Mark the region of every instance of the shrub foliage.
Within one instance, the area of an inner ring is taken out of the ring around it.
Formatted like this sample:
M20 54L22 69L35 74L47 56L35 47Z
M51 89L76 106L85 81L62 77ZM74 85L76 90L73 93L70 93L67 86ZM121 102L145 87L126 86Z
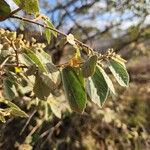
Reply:
M109 94L114 95L116 93L111 79L106 71L108 68L119 84L124 87L127 87L129 83L129 77L125 65L125 60L122 58L111 49L109 49L106 53L102 54L98 53L88 46L75 38L72 34L67 35L56 29L48 18L39 12L39 6L37 0L30 1L26 0L23 2L20 0L12 0L18 5L18 9L14 11L10 11L10 6L3 0L0 1L0 21L10 18L18 19L41 26L44 29L43 33L48 43L37 43L35 39L31 41L26 41L22 34L17 35L17 33L2 29L0 29L0 84L2 93L0 96L0 103L2 107L0 109L0 120L4 123L6 118L13 116L27 117L28 115L16 105L13 103L28 103L28 105L36 104L37 108L41 105L44 105L46 117L44 118L48 119L48 112L53 112L57 117L61 117L61 100L57 101L56 99L61 99L63 95L65 95L65 99L68 103L70 107L66 106L67 110L72 110L76 112L82 113L87 105L87 100L90 100L100 107L103 106ZM64 47L68 46L70 47L71 55L64 63L55 64L52 60L52 54L44 50L47 44L50 44L52 36L57 39L56 49L58 48L63 51ZM31 20L17 16L14 14L21 10L24 11L30 15L34 16L36 21ZM64 36L63 38L58 38L58 34ZM39 23L38 20L42 21L43 24Z

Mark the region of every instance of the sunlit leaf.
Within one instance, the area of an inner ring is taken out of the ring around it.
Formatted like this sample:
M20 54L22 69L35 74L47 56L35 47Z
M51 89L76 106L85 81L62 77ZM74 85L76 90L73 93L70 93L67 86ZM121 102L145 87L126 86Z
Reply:
M112 57L112 59L120 63L125 67L125 63L128 62L124 59L120 57L122 56L118 55L115 55L115 57Z
M60 106L61 104L57 101L55 100L57 99L51 99L49 102L51 109L51 110L54 114L56 117L61 118L61 111Z
M69 103L72 109L73 110L77 112L82 113L84 110L86 106L86 95L84 87L84 80L82 74L80 72L79 68L75 68L68 66L69 67L65 67L62 71L62 76L64 89L67 97L69 101Z
M120 63L119 61L112 59L109 61L109 68L116 79L121 86L128 86L129 82L129 76L125 66Z
M23 111L19 108L20 109L12 108L14 107L10 108L9 108L11 115L15 116L24 117L28 117L28 115Z
M103 75L104 78L111 92L115 95L116 94L115 91L113 84L109 77L106 73L103 68L99 66L99 69Z
M32 60L27 54L23 53L20 55L19 56L19 60L20 60L22 64L24 64L29 67L30 66L35 65L35 62L33 61Z
M109 91L109 89L107 83L103 74L101 71L101 67L100 69L99 66L97 66L95 72L93 76L88 78L87 83L87 92L91 100L96 104L101 107L102 107L108 95Z
M72 34L68 34L70 35L67 35L67 39L68 43L70 43L72 45L76 45L74 36Z

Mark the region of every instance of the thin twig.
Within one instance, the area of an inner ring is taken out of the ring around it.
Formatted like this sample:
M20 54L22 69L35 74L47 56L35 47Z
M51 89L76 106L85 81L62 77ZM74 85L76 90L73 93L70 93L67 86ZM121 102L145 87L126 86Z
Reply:
M38 110L34 110L28 119L26 123L22 129L20 133L21 136L22 134L28 125L30 121L34 115L37 111Z
M64 33L56 29L50 27L42 24L29 19L17 16L18 15L12 15L11 18L19 19L20 20L31 23L41 26L41 27L49 29L56 32L61 35L66 36L64 37L68 36Z
M40 147L42 148L49 139L51 139L51 138L53 134L62 124L63 123L62 120L60 121L54 126L40 135L40 139L41 139L47 135L47 136L43 143L42 143Z
M42 125L43 121L42 120L34 127L33 128L29 134L26 136L29 137L34 134L37 129Z
M13 15L9 17L17 19L27 22L32 23L36 25L41 26L41 27L49 29L58 33L59 34L64 36L67 37L67 34L64 33L58 30L53 28L40 23L34 21L26 18L21 17L16 15ZM75 42L82 46L91 50L92 51L94 50L87 45L77 39L75 39Z
M8 64L4 64L5 67L17 67L17 64L12 64L6 63ZM19 67L22 68L29 68L25 65L20 65L19 63Z
M6 66L5 65L9 59L11 57L7 57L1 64L0 66L0 70L4 67L2 66Z

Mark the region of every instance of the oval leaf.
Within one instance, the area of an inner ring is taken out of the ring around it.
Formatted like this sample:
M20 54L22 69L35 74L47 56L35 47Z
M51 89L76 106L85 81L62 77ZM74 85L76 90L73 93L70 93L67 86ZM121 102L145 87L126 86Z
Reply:
M36 76L35 82L33 90L35 94L38 98L42 100L46 100L47 98L50 94L51 93L55 95L56 86L54 82L51 80L49 76L41 73L38 73Z
M14 85L12 84L14 83L10 82L12 81L7 78L4 78L3 81L3 89L4 97L9 100L11 100L15 98L15 94L12 88L13 88Z
M100 69L97 65L96 68L94 75L92 77L88 78L87 83L87 92L91 100L96 104L101 107L102 107L108 95L109 91L109 89L107 83L103 74L101 71L101 67Z
M79 68L77 69L76 69L72 67L68 66L69 67L65 67L62 71L63 86L64 86L65 93L69 101L69 103L72 109L73 110L77 112L82 113L84 110L86 106L86 95L84 87L84 81L83 77L80 72Z
M93 75L94 74L97 62L97 58L98 59L96 55L91 56L84 64L83 63L81 70L82 68L82 73L85 78L89 78L88 77Z
M109 68L119 84L122 86L127 87L129 83L129 76L125 66L123 65L118 61L116 60L118 59L111 59L109 62Z

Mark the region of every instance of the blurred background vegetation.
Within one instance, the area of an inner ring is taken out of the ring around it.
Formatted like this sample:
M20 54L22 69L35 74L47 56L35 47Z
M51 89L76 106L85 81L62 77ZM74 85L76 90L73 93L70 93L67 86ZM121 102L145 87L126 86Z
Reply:
M61 119L60 119L55 116L60 116L57 111L55 115L51 114L48 120L43 120L44 112L44 107L40 109L35 109L34 106L29 109L20 103L18 104L25 109L30 116L28 119L12 118L8 120L5 124L0 124L0 150L7 150L16 149L25 150L29 150L33 149L38 150L49 150L53 149L64 150L124 150L150 150L150 84L150 4L150 0L144 0L77 0L40 0L40 4L41 12L49 16L56 28L67 33L72 33L75 37L91 46L95 50L101 53L105 52L108 48L112 48L124 58L127 60L127 66L130 76L130 86L126 89L118 87L118 96L114 98L110 97L102 109L90 103L86 109L85 113L81 115L67 112L63 113ZM25 38L29 40L33 37L40 43L46 43L46 39L41 35L38 28L31 24L27 24L11 19L0 23L0 28L4 28L11 31L17 31L17 33L23 33ZM52 40L51 44L46 46L45 51L53 51L56 40ZM62 52L55 51L54 54L56 58L62 56ZM14 10L15 6L12 2L11 6ZM27 14L20 13L26 17Z

